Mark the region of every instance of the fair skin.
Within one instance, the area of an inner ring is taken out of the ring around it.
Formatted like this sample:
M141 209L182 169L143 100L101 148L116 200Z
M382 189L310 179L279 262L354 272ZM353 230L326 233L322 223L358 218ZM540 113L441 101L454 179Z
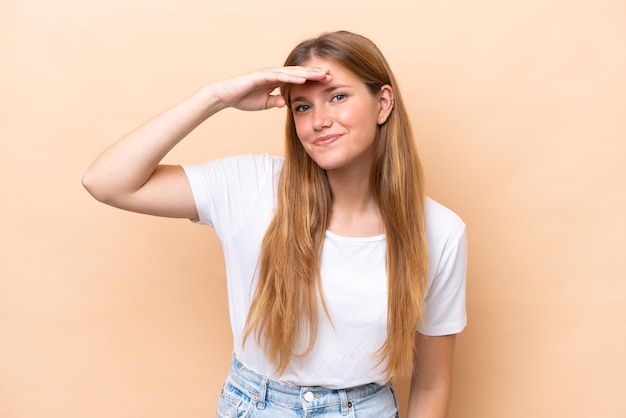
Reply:
M293 86L291 90L291 106L298 136L305 150L318 165L326 170L333 197L328 229L337 234L347 236L371 236L383 233L377 206L369 189L369 173L373 158L373 149L378 125L384 123L392 110L393 102L393 92L390 86L383 86L377 95L372 95L365 84L353 74L335 63L322 59L317 59L305 63L306 66L327 68L334 78L329 82L314 82Z
M416 332L415 344L416 348L415 364L411 382L407 417L412 418L445 418L447 414L452 385L452 372L456 335L428 337Z
M121 209L160 216L197 219L198 214L187 178L180 166L159 164L164 156L193 130L212 115L228 107L249 111L285 107L286 99L271 92L285 83L292 84L291 94L296 130L304 148L319 165L326 169L333 196L329 225L331 231L344 236L370 236L382 233L378 210L369 191L368 178L377 124L384 123L393 107L393 89L385 85L378 94L372 95L363 83L351 73L327 60L313 60L302 66L261 70L206 86L182 102L135 129L105 150L92 164L83 177L83 186L98 200ZM427 337L416 334L416 346L418 350L412 382L408 416L412 418L445 418L450 395L452 361L455 336Z

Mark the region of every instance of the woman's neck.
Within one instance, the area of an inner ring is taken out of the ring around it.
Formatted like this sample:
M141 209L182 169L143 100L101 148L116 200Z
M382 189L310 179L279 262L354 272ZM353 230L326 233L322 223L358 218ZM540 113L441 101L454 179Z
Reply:
M343 236L360 237L380 235L383 231L377 205L369 187L369 173L351 176L328 172L327 174L332 194L332 201L328 229L332 232Z

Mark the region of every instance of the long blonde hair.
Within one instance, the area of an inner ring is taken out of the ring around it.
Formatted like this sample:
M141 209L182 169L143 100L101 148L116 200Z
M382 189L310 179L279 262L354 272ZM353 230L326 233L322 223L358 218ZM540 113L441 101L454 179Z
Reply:
M417 324L422 315L428 268L428 256L424 217L424 188L423 173L414 142L410 123L394 76L381 52L368 38L345 31L324 34L300 43L286 59L285 65L301 65L314 57L329 60L352 72L364 82L374 96L384 84L391 86L394 92L394 107L386 122L378 127L374 158L370 173L370 188L379 209L387 245L388 305L387 339L379 351L380 361L385 363L385 370L389 377L409 374L413 369L414 343ZM286 145L284 165L280 176L276 211L263 240L259 262L259 280L248 317L244 339L253 334L279 372L284 371L293 356L304 356L312 350L316 339L318 323L318 296L324 303L320 281L320 259L332 198L326 174L306 153L297 136L292 112L288 109L286 127ZM289 105L289 84L280 88ZM298 343L306 341L305 349L297 352Z

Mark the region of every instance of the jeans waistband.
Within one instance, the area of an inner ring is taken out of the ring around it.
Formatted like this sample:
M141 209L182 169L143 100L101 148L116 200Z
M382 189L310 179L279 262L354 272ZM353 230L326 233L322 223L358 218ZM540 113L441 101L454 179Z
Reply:
M266 400L288 407L309 409L325 405L340 405L342 415L346 415L353 402L374 394L385 387L375 383L344 389L330 389L319 386L297 386L284 383L261 375L247 368L233 355L229 378L230 382L243 391L247 392L256 403L260 409L264 408Z

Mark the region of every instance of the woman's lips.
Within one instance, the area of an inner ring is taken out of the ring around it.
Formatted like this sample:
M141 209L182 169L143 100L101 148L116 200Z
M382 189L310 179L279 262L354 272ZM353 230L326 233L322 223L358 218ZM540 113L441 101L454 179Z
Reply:
M314 145L319 146L325 146L329 145L334 142L342 136L339 134L334 134L332 135L328 135L317 138L314 141Z

